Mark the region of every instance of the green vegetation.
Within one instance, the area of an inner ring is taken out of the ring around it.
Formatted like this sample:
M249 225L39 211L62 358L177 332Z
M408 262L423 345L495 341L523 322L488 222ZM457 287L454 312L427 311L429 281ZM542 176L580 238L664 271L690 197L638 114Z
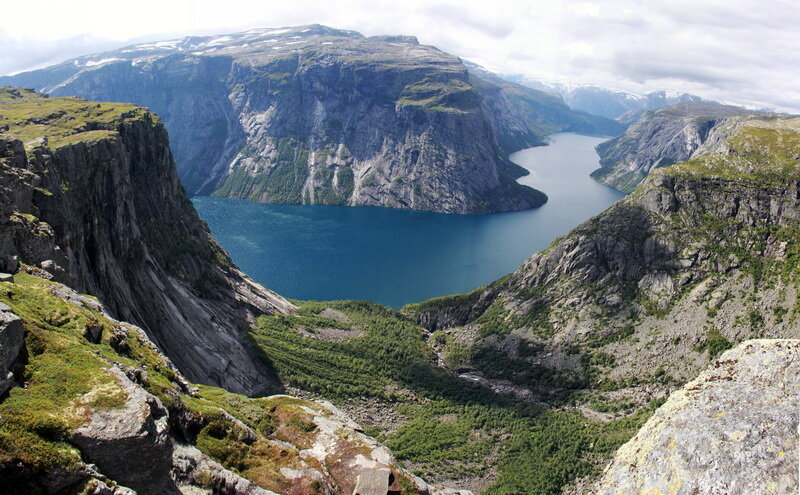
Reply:
M576 476L597 474L596 458L608 456L634 432L649 413L641 412L633 417L602 423L588 421L579 414L555 409L549 410L520 402L510 396L500 396L452 375L432 365L434 357L423 341L423 330L403 316L376 304L357 301L301 303L297 315L262 316L251 335L271 364L288 384L340 399L372 396L395 402L400 412L409 419L395 432L379 436L400 458L409 461L418 473L432 480L484 475L495 469L500 477L488 493L560 493L560 488ZM330 342L303 337L299 329L328 328L362 330L364 335L342 342ZM440 332L431 337L440 344L445 343L451 358L457 361L473 351L459 344L447 344L447 336ZM327 307L345 313L350 324L320 316ZM543 368L531 367L530 363L520 361L519 366L538 369L542 380L566 381ZM535 344L521 344L520 355L527 356L540 350ZM453 298L464 299L468 294L428 302L430 307L446 306ZM410 313L423 307L415 304L403 309Z
M309 174L308 151L296 137L276 138L274 145L277 156L274 162L257 154L253 148L245 148L244 153L250 154L253 160L258 164L258 168L254 171L249 170L247 166L236 167L217 190L213 192L212 196L247 199L255 201L288 204L299 204L303 202L302 191Z
M342 167L335 170L328 168L317 169L314 179L314 193L315 203L331 205L346 205L354 189L354 173L350 167ZM336 180L334 183L334 176Z
M478 110L480 103L479 96L472 86L464 80L452 78L444 82L425 79L405 86L402 91L397 101L398 105L409 107L415 107L434 112L463 113Z
M733 343L723 336L716 327L706 327L706 332L705 339L694 348L698 352L708 352L709 359L714 359L720 355L723 352L729 349L733 346Z
M111 138L117 136L117 126L127 120L145 119L152 125L158 122L157 118L142 108L131 104L90 102L74 97L51 98L28 89L16 88L0 88L0 128L5 136L23 141L26 146L38 143L44 143L53 148L77 143Z
M167 391L173 389L174 374L159 355L133 331L124 335L126 355L120 355L108 345L113 324L98 313L72 304L52 294L52 283L20 272L15 276L16 284L6 284L0 298L24 321L27 362L17 378L25 382L25 387L14 387L0 404L0 462L19 461L31 467L34 472L57 469L73 469L80 461L80 454L68 441L72 432L87 421L92 410L120 408L128 398L116 379L108 370L110 361L129 365L143 363L148 366L147 388L169 404L172 400ZM87 324L104 326L103 339L96 345L83 337Z

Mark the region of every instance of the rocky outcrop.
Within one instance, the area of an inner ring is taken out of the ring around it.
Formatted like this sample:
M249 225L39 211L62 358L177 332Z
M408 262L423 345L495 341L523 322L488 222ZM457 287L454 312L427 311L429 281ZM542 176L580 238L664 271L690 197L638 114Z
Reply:
M263 29L216 37L196 37L139 45L69 61L54 67L0 79L0 84L30 85L55 95L73 95L104 101L129 101L148 107L163 118L169 133L181 180L190 194L210 194L270 203L372 205L456 213L488 213L537 207L547 199L544 195L513 180L526 172L507 161L509 151L541 143L545 134L559 130L606 133L618 130L614 122L573 112L556 97L505 82L495 76L470 72L459 58L418 42L412 37L365 37L357 33L317 25L281 29Z
M11 369L18 357L23 345L23 333L22 322L18 316L14 314L10 307L4 304L0 304L0 397L13 385L14 379L14 375Z
M78 446L85 461L95 464L105 475L123 485L142 493L154 493L171 484L170 475L172 448L168 428L168 412L159 399L131 381L120 369L113 367L108 371L118 379L119 392L123 397L121 407L91 411L89 421L74 432L71 442Z
M24 358L21 364L26 387L15 387L0 399L0 485L5 493L81 493L131 495L135 493L257 495L273 495L277 493L350 493L363 469L388 469L406 492L434 495L464 493L431 486L401 467L392 453L331 404L282 395L252 399L219 389L191 385L139 327L113 319L102 303L60 284L26 274L23 283L12 285L0 295L0 299L25 327ZM100 339L89 340L86 336L86 325L103 328Z
M0 231L0 262L7 267L24 262L27 271L46 276L103 299L116 317L140 324L188 377L197 382L223 386L237 392L252 394L281 389L241 336L256 314L292 311L292 304L248 279L232 263L195 212L178 181L164 128L154 115L131 105L94 104L75 99L48 98L26 90L0 90L0 163L0 210L3 219Z
M597 146L601 168L592 173L592 177L600 182L625 192L631 192L653 169L685 161L708 151L706 144L723 141L727 136L717 134L729 118L753 113L739 107L728 106L709 102L692 101L680 103L644 113L621 135Z
M742 494L756 493L791 494L798 492L798 396L800 392L800 340L754 340L748 341L725 353L697 378L672 395L636 435L617 452L611 465L607 468L599 487L599 494L638 493L710 494L717 493Z

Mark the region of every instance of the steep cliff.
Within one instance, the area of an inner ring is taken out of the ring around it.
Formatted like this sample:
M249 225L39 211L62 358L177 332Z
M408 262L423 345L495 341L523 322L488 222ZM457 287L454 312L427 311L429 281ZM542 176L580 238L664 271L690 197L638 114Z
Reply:
M444 336L441 354L452 369L470 369L487 380L507 380L545 398L571 389L577 402L597 414L624 415L697 375L712 358L738 341L753 338L800 338L800 321L797 314L800 201L800 119L784 117L765 118L736 117L719 130L728 138L712 151L686 162L656 170L633 194L556 241L549 248L533 256L514 273L473 293L442 298L404 308L408 315Z
M743 494L795 494L798 489L798 395L800 391L800 340L755 340L748 341L725 353L697 378L672 395L634 437L618 451L600 483L599 493L613 495L621 493L706 494L720 493Z
M0 269L14 272L21 263L24 270L51 278L104 300L115 317L141 325L162 350L172 356L179 369L194 381L222 386L236 392L252 394L279 389L279 385L250 349L242 334L257 314L292 311L291 304L248 279L236 269L194 211L177 178L164 129L156 117L140 108L129 105L92 103L73 98L48 98L28 90L0 89L0 203L1 218L0 239Z
M360 431L360 427L332 405L281 395L252 399L212 387L191 385L149 339L141 328L111 318L102 303L54 282L20 272L14 282L0 282L3 317L0 337L11 324L10 314L24 330L24 339L12 357L13 388L0 395L0 485L4 494L75 493L112 495L201 493L206 494L251 495L352 493L360 478L379 471L391 477L404 492L434 495L458 493L433 487L401 468L388 449Z
M264 29L216 37L195 37L133 46L112 52L75 59L53 67L0 80L0 84L30 85L55 95L74 95L103 101L129 101L148 107L165 120L181 179L189 194L209 194L279 203L374 205L458 213L487 213L537 207L547 199L542 193L516 183L514 178L525 172L507 161L507 152L541 142L544 133L564 129L613 131L615 123L596 117L577 116L555 98L528 89L522 97L470 73L460 59L430 46L419 45L414 37L365 37L357 33L315 25L282 29Z
M591 174L597 181L625 192L631 192L653 169L684 161L709 151L703 144L723 141L727 136L717 136L716 131L728 118L753 113L742 108L707 102L686 102L643 113L622 135L600 144L597 148L600 159L601 168Z

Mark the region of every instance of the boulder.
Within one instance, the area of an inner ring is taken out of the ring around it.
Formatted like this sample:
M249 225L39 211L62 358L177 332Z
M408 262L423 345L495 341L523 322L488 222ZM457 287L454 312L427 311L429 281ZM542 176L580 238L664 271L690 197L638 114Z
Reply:
M17 358L24 343L24 332L21 319L13 313L10 307L4 304L0 303L0 396L13 386L13 374L9 370Z
M168 430L168 412L159 399L135 384L120 370L113 366L110 371L118 381L120 388L127 396L121 407L91 411L89 422L75 431L71 439L81 450L82 457L97 466L100 472L119 483L141 493L176 493L177 489L170 476L173 449Z
M619 449L601 481L599 493L610 495L623 493L722 494L798 494L798 397L800 393L800 340L750 340L725 353L697 378L673 394L633 438Z

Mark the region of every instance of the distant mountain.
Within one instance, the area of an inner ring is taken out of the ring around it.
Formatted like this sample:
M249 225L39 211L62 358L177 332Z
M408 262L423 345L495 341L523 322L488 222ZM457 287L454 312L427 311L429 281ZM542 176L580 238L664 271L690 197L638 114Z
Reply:
M469 70L459 58L405 36L365 37L359 33L312 25L278 29L262 29L222 36L195 37L135 45L118 50L78 58L47 68L0 79L0 85L31 86L54 95L73 95L97 100L127 101L149 107L163 119L168 130L181 181L189 194L209 194L271 203L373 205L457 213L488 213L537 207L546 200L545 195L513 180L526 172L506 159L509 152L543 143L545 134L565 130L612 135L622 130L618 123L575 112L557 98L504 81L484 71Z
M687 160L696 155L707 152L709 147L722 138L713 132L730 117L752 114L757 114L744 108L708 102L685 102L651 111L643 112L638 120L621 135L597 146L601 168L592 173L592 177L600 182L625 192L630 192L654 169Z
M617 120L624 124L629 124L636 120L644 111L654 110L667 106L683 102L693 102L708 101L698 96L686 93L659 91L654 91L644 94L638 94L591 85L573 85L540 81L523 76L506 76L510 80L522 85L538 90L560 95L568 106L573 110L585 112L589 114Z

